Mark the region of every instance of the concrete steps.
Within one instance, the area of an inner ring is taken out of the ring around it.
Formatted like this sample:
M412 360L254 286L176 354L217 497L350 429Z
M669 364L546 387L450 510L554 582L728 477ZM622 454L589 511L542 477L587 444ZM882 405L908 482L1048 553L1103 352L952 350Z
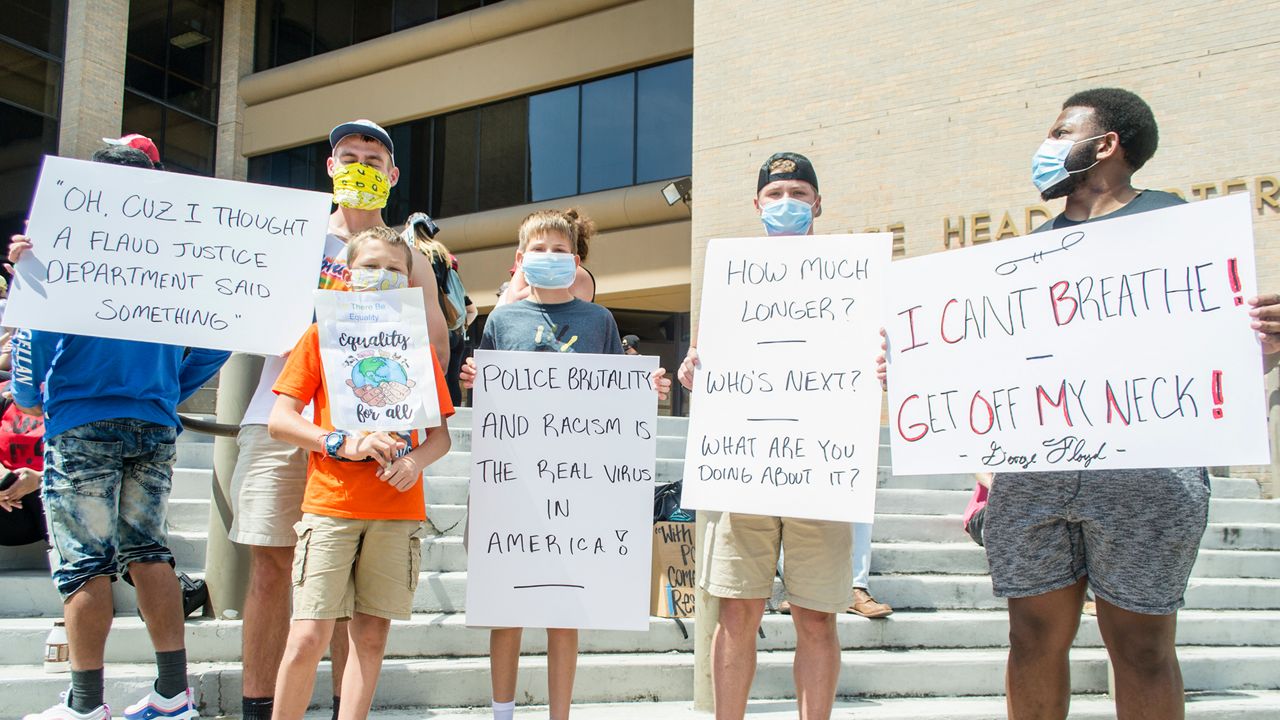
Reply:
M838 691L841 696L878 697L997 696L1002 690L1006 650L998 649L925 649L909 652L886 650L854 650L841 652L842 669ZM693 691L693 655L674 652L661 654L585 654L580 657L574 699L579 702L689 701ZM390 659L384 663L374 707L462 707L486 705L490 696L488 658ZM1189 691L1280 690L1280 675L1274 671L1280 654L1275 648L1186 647L1179 650L1185 685ZM194 663L189 671L205 715L239 712L241 675L238 663ZM33 697L55 699L67 683L66 675L48 675L35 665L7 666L3 682L24 691L0 693L0 714L13 715L30 710ZM780 650L760 654L752 696L759 699L795 697L792 676L793 652ZM108 668L107 703L121 708L143 694L155 677L153 664L118 664ZM1078 693L1102 694L1108 685L1105 652L1099 648L1079 648L1072 655L1072 691ZM516 699L525 704L546 702L546 658L536 656L523 658ZM321 665L312 704L325 705L329 692L328 663Z

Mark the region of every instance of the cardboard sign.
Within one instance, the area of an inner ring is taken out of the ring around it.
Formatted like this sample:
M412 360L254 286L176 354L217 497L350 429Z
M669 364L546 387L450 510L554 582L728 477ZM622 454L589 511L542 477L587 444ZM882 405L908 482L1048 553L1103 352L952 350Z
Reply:
M348 430L406 431L419 428L438 427L441 423L423 296L418 289L403 289L380 292L315 291L315 303L321 353L332 421L336 427Z
M698 343L701 366L695 378L685 465L682 505L689 508L838 521L870 522L873 518L882 391L875 376L875 358L879 353L883 285L891 252L891 234L879 234L713 240L707 248Z
M540 352L477 351L473 410L466 624L480 626L647 630L652 513L655 469L657 396L650 375L657 366L657 357Z
M976 471L1035 471L1269 464L1261 349L1249 323L1247 299L1256 293L1250 198L1239 195L1074 226L997 243L893 263L887 327L889 339L889 417L895 474Z
M695 524L691 522L678 522L664 521L653 524L653 538L652 585L650 601L650 614L657 617L680 618L693 617L695 608L696 574Z
M330 204L327 194L49 156L44 159L27 230L34 246L18 262L4 321L9 326L93 336L273 355L289 351L311 322L315 267L322 256Z

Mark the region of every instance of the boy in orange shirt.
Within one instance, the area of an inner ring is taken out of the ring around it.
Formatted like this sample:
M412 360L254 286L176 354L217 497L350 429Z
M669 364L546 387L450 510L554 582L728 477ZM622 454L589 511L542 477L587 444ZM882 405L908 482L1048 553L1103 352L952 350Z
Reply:
M442 426L428 429L423 439L418 432L352 434L333 427L319 344L318 326L312 325L293 351L273 389L278 396L268 424L270 436L310 451L308 475L294 559L293 619L275 689L274 716L278 720L301 720L312 695L317 666L329 644L337 620L350 618L351 655L344 674L339 718L347 720L367 717L379 674L391 619L409 619L418 578L425 506L422 476L425 467L448 453L450 440L444 419L454 412L443 373L433 350L431 354ZM390 228L377 227L360 233L347 244L351 291L407 288L414 253ZM300 415L308 402L314 406L315 423Z

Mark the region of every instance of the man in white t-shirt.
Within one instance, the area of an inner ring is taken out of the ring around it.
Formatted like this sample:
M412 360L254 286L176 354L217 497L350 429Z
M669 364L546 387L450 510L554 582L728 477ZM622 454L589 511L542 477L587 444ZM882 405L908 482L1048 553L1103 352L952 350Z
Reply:
M257 389L244 416L238 439L239 455L232 483L235 514L229 537L234 542L250 546L251 570L243 623L243 720L270 720L276 678L290 623L290 574L297 537L292 526L301 519L301 503L306 483L307 453L290 444L271 439L267 431L268 418L275 399L272 388L285 363L285 357L266 357ZM392 141L385 129L366 119L340 124L329 133L333 153L327 160L328 175L334 179L334 201L337 207L330 218L318 283L320 289L344 289L347 281L346 241L359 232L385 224L381 210L398 178ZM430 341L442 365L449 361L449 340L430 262L415 263L409 285L423 289ZM346 632L335 632L333 653L334 715L336 719L346 647Z

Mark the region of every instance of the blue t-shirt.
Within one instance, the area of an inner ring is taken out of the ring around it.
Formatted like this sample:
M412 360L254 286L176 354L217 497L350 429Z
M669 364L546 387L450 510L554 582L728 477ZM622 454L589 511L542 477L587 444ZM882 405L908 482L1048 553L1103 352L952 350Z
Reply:
M511 351L569 352L603 354L623 354L619 330L611 313L604 307L574 298L566 303L544 304L527 299L499 307L492 312L485 323L480 349L491 349Z

